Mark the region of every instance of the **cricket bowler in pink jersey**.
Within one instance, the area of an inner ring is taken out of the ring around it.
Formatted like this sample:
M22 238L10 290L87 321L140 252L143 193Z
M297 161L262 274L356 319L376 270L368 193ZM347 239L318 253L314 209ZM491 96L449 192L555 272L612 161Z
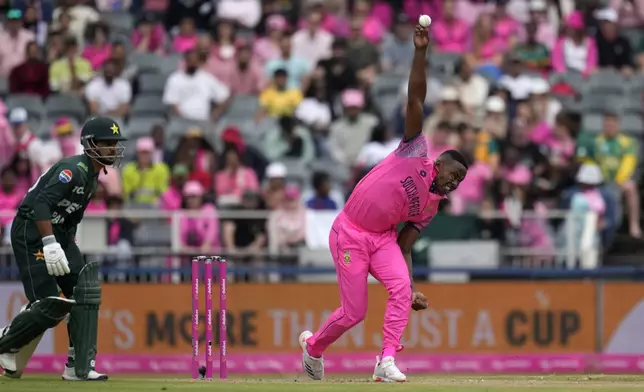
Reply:
M460 185L467 172L467 161L458 151L447 150L434 161L428 158L426 140L421 131L426 90L426 51L429 41L427 29L416 25L414 39L415 50L409 82L405 137L396 150L375 167L359 182L345 206L334 222L329 237L330 250L335 263L342 303L317 332L304 331L299 338L303 353L303 368L310 378L320 380L324 375L323 352L335 341L365 318L367 307L367 279L369 273L385 286L389 294L383 325L383 351L376 361L373 380L385 382L405 382L407 377L396 367L394 355L402 349L401 338L408 321L410 309L421 310L428 307L426 296L414 290L411 271L411 249L420 232L437 213L439 202ZM397 225L402 221L408 224L397 234Z

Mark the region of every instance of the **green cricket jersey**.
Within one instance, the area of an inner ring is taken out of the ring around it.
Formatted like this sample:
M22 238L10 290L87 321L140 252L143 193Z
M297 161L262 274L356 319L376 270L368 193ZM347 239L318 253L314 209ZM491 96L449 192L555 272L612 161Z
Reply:
M594 137L585 136L578 139L577 151L577 155L583 161L587 159L594 161L600 166L606 181L611 182L622 183L630 179L635 170L637 162L637 143L631 138L622 134L620 134L613 138L607 138L601 134Z
M78 155L62 159L39 177L35 184L30 187L19 207L17 215L23 219L36 221L51 220L55 233L68 233L73 230L75 232L76 227L81 221L91 198L96 189L99 173L95 171L90 158L85 155Z

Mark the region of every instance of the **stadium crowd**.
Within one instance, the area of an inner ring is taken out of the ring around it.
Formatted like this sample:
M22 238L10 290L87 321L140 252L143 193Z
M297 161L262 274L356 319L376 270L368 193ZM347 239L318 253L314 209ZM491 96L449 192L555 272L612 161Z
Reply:
M171 211L181 209L210 211L271 209L269 221L251 219L181 218L181 242L186 248L235 252L266 249L271 235L277 251L296 248L305 242L306 209L339 210L359 178L398 146L403 129L407 77L413 52L412 31L419 14L432 15L425 131L434 156L449 148L459 148L471 162L467 178L442 209L447 215L479 214L484 236L547 252L557 246L556 228L545 217L548 210L565 209L596 212L604 246L608 244L619 226L623 199L631 237L641 237L636 171L642 130L642 91L644 80L644 1L640 0L389 0L261 0L95 0L9 0L1 3L0 60L0 161L0 211L9 215L38 176L61 157L80 153L78 129L89 115L113 116L130 140L128 161L102 175L90 211L151 207ZM135 223L124 219L109 220L109 243L134 242ZM486 212L502 211L508 219L485 220ZM0 219L5 233L12 218Z

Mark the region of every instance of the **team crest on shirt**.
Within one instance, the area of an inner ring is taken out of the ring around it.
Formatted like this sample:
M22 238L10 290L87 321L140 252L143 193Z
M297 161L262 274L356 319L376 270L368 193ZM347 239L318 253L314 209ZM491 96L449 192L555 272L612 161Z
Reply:
M344 251L344 255L343 257L345 265L346 265L350 264L351 260L350 250L346 250Z
M68 169L62 170L59 175L59 181L65 183L69 183L72 179L72 174L71 170Z
M427 174L425 170L421 170L420 172L420 176L422 177L426 177Z

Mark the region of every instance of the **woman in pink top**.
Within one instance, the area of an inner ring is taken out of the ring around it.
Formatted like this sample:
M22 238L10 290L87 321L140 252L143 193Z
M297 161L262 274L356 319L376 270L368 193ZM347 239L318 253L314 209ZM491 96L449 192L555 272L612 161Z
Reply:
M494 21L494 34L503 44L505 49L512 47L517 41L517 39L522 29L521 24L510 16L506 11L507 0L501 0L496 3L495 9L493 17Z
M182 190L188 179L189 174L189 170L187 166L183 164L175 164L172 170L171 181L168 190L161 195L160 204L161 208L166 211L173 211L181 208L182 200Z
M90 39L90 43L86 45L81 56L89 61L94 70L99 70L105 62L111 57L112 48L108 39L109 31L107 25L100 22L90 26L89 31Z
M259 38L255 41L253 49L255 57L256 58L263 63L267 62L267 61L280 58L280 41L288 27L288 24L284 16L277 14L268 17L266 22L267 26L267 36Z
M386 19L386 15L390 11L386 11L384 3L379 3L379 9L374 9L374 4L369 0L356 0L354 4L353 11L354 18L362 21L362 34L373 44L379 44L386 33L386 27L380 19ZM389 24L391 24L391 15L389 15ZM372 13L375 10L379 12L376 14Z
M472 50L477 62L477 66L485 66L489 65L498 66L502 65L502 59L503 53L506 48L505 42L495 35L493 16L489 13L481 13L474 26L473 31L473 39Z
M150 53L156 53L162 56L165 52L165 32L163 26L155 21L151 16L145 16L139 23L139 24L132 34L132 43L137 52Z
M184 17L181 21L179 27L179 32L174 38L172 44L173 51L177 53L183 53L191 49L195 48L198 40L198 36L196 32L194 19L190 17Z
M552 57L552 65L555 72L564 73L570 70L576 71L588 76L596 70L598 62L598 54L595 40L586 34L583 14L579 11L575 11L570 14L566 20L566 32L564 36L558 39L553 50Z
M15 172L9 168L5 168L2 172L0 180L0 213L9 215L7 216L0 216L0 229L2 229L8 225L12 220L17 208L25 194L20 188L16 186L17 180Z
M455 15L455 0L445 0L443 3L443 17L432 24L432 37L436 50L440 52L463 53L467 51L470 40L470 28L467 23Z
M231 74L236 64L236 24L233 20L219 20L214 29L214 41L212 45L210 55L205 66L205 70L212 74L222 82L226 80L227 75Z
M306 238L306 210L300 199L300 192L297 186L293 185L288 185L285 190L285 198L283 202L270 216L268 222L268 234L271 239L269 244L272 252L288 251L303 244Z
M240 203L242 194L247 191L259 191L259 182L256 174L252 169L242 165L240 154L238 150L234 148L228 148L225 152L225 167L215 175L215 188L218 205L236 205Z
M195 248L199 249L203 252L208 251L212 251L220 248L219 227L219 223L217 211L212 204L204 203L204 196L205 190L198 182L192 181L188 181L183 188L183 204L186 212L192 214L200 214L200 217L190 216L180 216L179 221L181 244L183 248Z
M107 194L105 186L100 180L90 202L87 207L86 212L92 213L103 212L107 210Z

